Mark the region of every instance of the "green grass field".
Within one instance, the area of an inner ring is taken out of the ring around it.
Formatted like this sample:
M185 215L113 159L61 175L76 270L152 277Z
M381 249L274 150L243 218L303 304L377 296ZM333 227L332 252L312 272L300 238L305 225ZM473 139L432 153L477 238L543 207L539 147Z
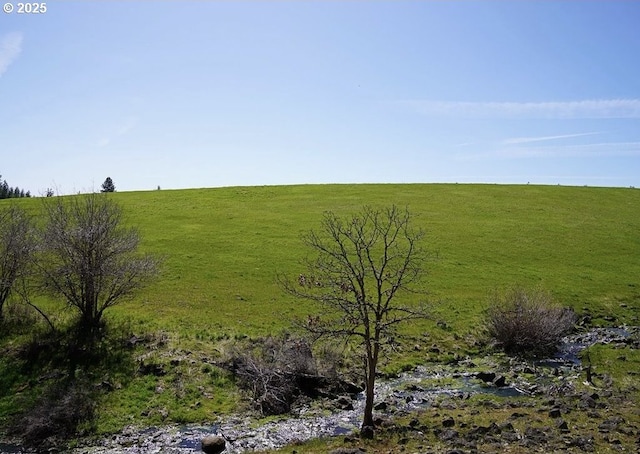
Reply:
M276 273L301 273L300 261L307 253L300 239L301 233L318 228L325 210L347 215L364 205L383 206L394 204L408 207L414 217L414 225L426 231L425 247L434 252L434 260L428 263L428 288L447 322L459 330L470 330L484 306L487 294L493 289L512 285L541 286L552 292L558 301L579 311L586 305L597 313L619 312L620 301L631 302L628 313L631 317L640 297L640 191L631 189L538 186L442 185L417 184L413 185L322 185L267 187L254 187L122 193L112 195L122 204L130 224L140 227L144 249L166 257L163 276L136 300L113 309L114 314L138 319L156 327L183 334L228 332L255 335L285 328L292 315L303 315L308 308L284 294L275 282Z
M433 253L426 284L434 304L435 319L406 328L410 334L429 332L431 342L441 343L445 354L459 348L458 340L476 335L489 292L516 284L529 287L540 286L551 292L559 303L573 307L579 314L588 308L597 324L637 324L640 311L640 190L626 188L429 184L388 185L317 185L246 187L118 193L110 194L123 208L127 224L140 229L143 251L159 254L165 258L161 276L133 300L118 305L105 315L115 323L127 322L136 334L166 332L174 352L163 357L167 363L175 351L188 351L192 358L216 351L216 340L238 336L256 337L289 329L293 317L306 315L312 308L284 293L275 282L278 272L296 276L303 271L300 261L308 254L301 240L302 233L319 228L323 212L330 210L344 216L357 211L364 205L383 207L393 204L409 207L415 226L426 230L425 247ZM237 401L227 378L197 362L163 378L145 377L130 379L123 376L103 402L97 430L110 431L129 423L192 422L211 418L214 413L233 411ZM408 365L426 360L414 351L402 360ZM8 393L0 398L0 409L11 407L14 398ZM18 202L35 211L42 200L23 199ZM179 386L180 393L157 393L159 383L166 388ZM449 329L436 328L435 320L445 321ZM19 389L19 377L6 385ZM164 407L169 416L151 410ZM156 361L163 361L162 352L154 353ZM202 399L202 388L211 398Z

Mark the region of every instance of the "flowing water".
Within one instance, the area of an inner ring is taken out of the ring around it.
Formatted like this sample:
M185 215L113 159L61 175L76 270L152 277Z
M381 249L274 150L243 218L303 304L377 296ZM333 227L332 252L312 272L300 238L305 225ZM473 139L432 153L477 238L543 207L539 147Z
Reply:
M320 437L348 434L358 430L364 406L364 397L362 393L353 402L353 409L349 410L334 411L330 414L307 407L301 410L298 415L257 425L254 419L242 417L230 418L210 426L189 426L168 428L149 429L141 436L124 433L106 442L106 446L77 452L106 453L144 453L159 452L186 453L200 450L200 440L207 435L221 435L227 440L227 453L236 453L280 447L292 443ZM430 406L440 395L455 398L465 398L478 393L488 393L504 397L521 395L520 391L510 385L501 388L486 386L474 378L475 374L452 372L443 367L436 373L424 367L419 368L389 380L380 380L376 388L376 402L383 402L396 413L407 412ZM446 381L446 385L434 385L440 381ZM376 412L384 414L386 410L382 409Z

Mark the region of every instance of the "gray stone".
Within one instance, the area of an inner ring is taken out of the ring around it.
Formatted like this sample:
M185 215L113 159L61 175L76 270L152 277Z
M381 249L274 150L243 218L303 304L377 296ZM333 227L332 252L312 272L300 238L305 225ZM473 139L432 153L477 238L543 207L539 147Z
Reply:
M562 419L558 419L556 422L556 427L563 433L567 433L569 432L569 428L567 422Z
M353 410L353 403L351 398L347 396L340 396L336 401L337 407L343 410Z
M444 419L442 423L443 427L448 428L455 426L455 420L451 417Z
M500 375L501 376L498 376L494 379L493 384L497 387L505 387L506 385L506 379L504 376Z
M607 419L597 426L600 433L608 433L617 430L620 425L624 423L624 419L619 416L612 416Z
M559 418L561 415L561 411L559 408L555 407L549 411L549 417L554 418Z
M456 439L459 438L459 433L456 431L452 429L447 429L439 434L438 437L443 441L451 441Z
M226 448L226 443L223 437L217 436L207 436L202 439L201 443L201 447L202 451L206 454L219 454L223 452Z
M388 407L388 403L383 401L374 405L374 409L378 411L383 411L387 409Z
M494 381L496 378L496 374L493 372L479 372L476 374L476 378L486 383L490 383Z

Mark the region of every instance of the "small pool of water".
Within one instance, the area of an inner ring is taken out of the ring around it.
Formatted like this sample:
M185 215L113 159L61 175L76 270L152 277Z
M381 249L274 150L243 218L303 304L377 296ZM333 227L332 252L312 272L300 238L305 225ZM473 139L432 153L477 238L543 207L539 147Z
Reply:
M565 337L562 344L557 353L553 358L542 360L535 364L551 367L560 367L568 365L581 365L580 355L583 350L595 344L607 344L611 343L624 342L631 334L630 330L625 327L608 327L606 328L595 328L587 332L573 334Z

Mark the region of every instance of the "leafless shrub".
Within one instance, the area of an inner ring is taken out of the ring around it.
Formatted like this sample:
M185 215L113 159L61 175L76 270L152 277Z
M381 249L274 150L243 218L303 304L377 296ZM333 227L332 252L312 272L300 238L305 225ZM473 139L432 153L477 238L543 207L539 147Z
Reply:
M89 194L84 196L57 199L45 204L47 223L42 235L43 248L39 262L39 268L43 281L43 289L52 296L61 298L80 315L79 326L89 333L102 326L102 316L105 310L132 296L157 274L160 260L150 255L142 255L137 252L140 238L136 230L123 225L122 209L105 194Z
M22 208L15 206L0 210L0 323L3 317L3 307L15 291L17 284L27 277L30 271L30 265L36 245L33 222L31 218Z
M92 395L89 386L78 382L73 382L68 384L55 386L47 392L45 396L38 400L37 404L15 419L11 432L14 436L21 437L25 446L44 450L50 447L59 447L60 441L76 436L80 426L90 424L95 414L95 403Z
M265 415L283 414L289 412L292 404L301 393L301 376L316 376L316 370L311 348L305 340L285 336L280 338L270 337L257 342L253 342L249 345L237 345L231 351L226 366L235 376L240 386L250 392L257 408Z
M575 314L572 310L561 307L554 303L549 293L540 289L531 290L515 287L502 294L495 292L491 297L490 306L487 312L485 323L488 333L507 354L530 357L539 357L551 354L556 350L563 336L567 334L573 327L576 320Z
M238 342L225 352L226 360L220 365L231 372L236 379L239 386L249 392L256 408L264 415L284 414L290 412L293 406L301 400L319 398L336 398L340 395L358 393L363 389L343 379L337 373L338 365L327 362L340 360L339 355L336 351L321 351L318 359L314 357L308 340L285 335L278 337L269 337L259 340Z

